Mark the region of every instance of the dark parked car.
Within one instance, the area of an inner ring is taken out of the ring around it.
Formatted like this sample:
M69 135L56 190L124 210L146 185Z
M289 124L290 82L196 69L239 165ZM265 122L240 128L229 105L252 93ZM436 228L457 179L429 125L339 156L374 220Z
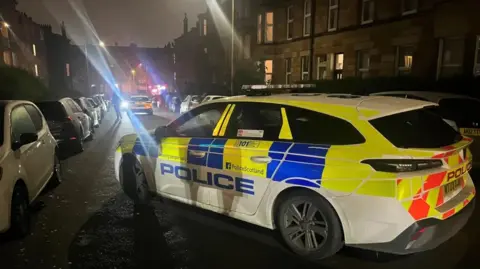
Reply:
M91 97L99 104L103 111L104 115L108 112L108 108L106 103L101 95L95 95Z
M66 151L83 152L83 144L84 140L89 140L93 139L92 125L90 122L90 117L85 114L77 103L70 98L64 98L58 101L50 101L38 102L36 104L45 116L48 125L52 134L55 138L61 150L65 152Z
M99 127L100 121L100 116L98 113L98 111L87 98L83 97L78 98L74 99L77 104L82 108L83 112L89 116L93 127ZM94 131L94 128L91 129Z

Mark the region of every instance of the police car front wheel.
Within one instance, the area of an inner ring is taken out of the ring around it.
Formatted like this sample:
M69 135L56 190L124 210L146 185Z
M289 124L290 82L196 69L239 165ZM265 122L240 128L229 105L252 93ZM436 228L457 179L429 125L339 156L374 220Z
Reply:
M147 204L150 200L150 196L147 182L143 168L140 163L135 156L130 154L123 155L120 171L120 182L125 193L128 197L138 204Z
M328 201L319 195L306 191L294 191L281 201L277 211L277 226L283 239L289 248L295 253L307 259L316 260L322 259L333 255L341 249L343 245L343 233L340 221L335 211Z

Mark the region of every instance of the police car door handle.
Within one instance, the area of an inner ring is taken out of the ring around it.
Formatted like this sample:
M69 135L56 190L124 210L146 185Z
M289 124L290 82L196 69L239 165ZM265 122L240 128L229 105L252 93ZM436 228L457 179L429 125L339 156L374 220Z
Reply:
M191 155L196 157L201 158L205 157L206 153L206 152L199 151L189 150L189 154L191 154Z
M251 159L251 161L258 163L270 163L272 160L272 158L267 156L253 156L249 159Z

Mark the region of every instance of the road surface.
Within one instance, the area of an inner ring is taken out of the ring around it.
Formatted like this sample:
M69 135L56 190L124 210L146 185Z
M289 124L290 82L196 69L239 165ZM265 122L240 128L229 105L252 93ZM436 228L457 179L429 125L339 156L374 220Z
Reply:
M15 241L0 238L0 268L63 268L107 268L111 269L136 268L219 268L223 269L288 268L339 268L391 269L398 268L457 268L461 269L480 268L479 242L480 212L478 206L467 226L455 237L434 251L408 256L393 256L347 248L334 257L315 264L303 261L290 254L278 241L276 233L212 213L192 208L171 201L156 199L149 208L135 208L122 192L114 177L113 156L117 141L122 135L133 132L142 125L147 129L152 129L168 121L163 113L152 116L139 116L133 127L128 117L116 123L112 111L98 130L94 141L88 143L84 152L65 161L63 167L64 181L58 187L49 190L40 197L40 204L33 214L32 233L23 240Z

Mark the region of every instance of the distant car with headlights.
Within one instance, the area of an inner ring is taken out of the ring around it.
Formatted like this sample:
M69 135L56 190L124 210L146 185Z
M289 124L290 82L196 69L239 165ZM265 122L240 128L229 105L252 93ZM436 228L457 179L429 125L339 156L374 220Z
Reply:
M250 90L247 95L224 98L204 103L151 133L125 135L120 139L115 155L115 173L125 193L136 203L147 203L152 193L270 229L276 229L293 252L308 259L321 259L335 254L345 245L389 253L404 254L419 252L435 248L456 234L467 222L473 211L476 190L470 174L472 156L469 149L472 139L461 135L430 110L437 105L429 102L380 96L362 96L342 94L294 93L273 94L268 92ZM282 92L288 87L295 89L314 85L279 85Z
M382 92L370 94L373 96L387 96L411 99L433 102L439 105L433 108L432 109L444 119L452 127L463 135L474 138L473 142L469 147L473 155L473 165L476 167L480 166L480 141L476 141L480 139L480 100L472 97L461 95L448 93L421 91L393 91L389 92Z
M153 115L153 107L152 103L151 98L145 95L133 95L127 100L129 101L123 101L122 103L122 107L123 109L127 109L134 113L145 113L151 115Z

